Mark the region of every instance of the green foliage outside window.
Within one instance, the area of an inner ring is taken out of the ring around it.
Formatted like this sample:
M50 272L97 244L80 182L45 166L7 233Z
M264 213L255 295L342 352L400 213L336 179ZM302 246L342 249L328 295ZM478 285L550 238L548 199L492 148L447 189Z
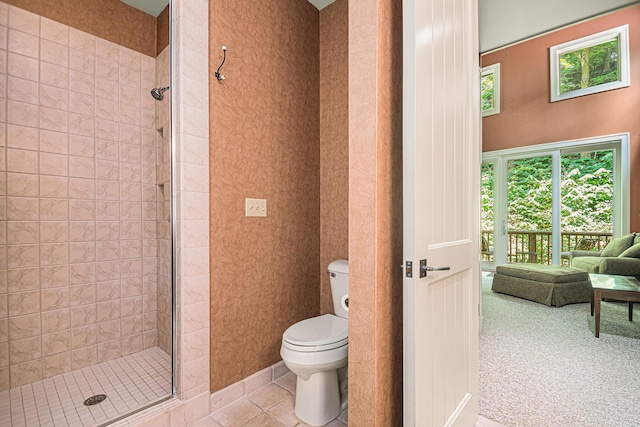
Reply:
M551 180L551 157L535 157L537 158L513 160L508 162L508 220L509 228L515 230L551 230L551 223L552 219L551 212L552 201Z
M560 94L612 82L619 81L619 39L617 38L607 42L586 48L577 50L563 54L559 56L560 76Z
M566 232L580 231L611 232L613 221L613 150L567 155L562 155L561 212L561 229Z
M483 163L481 169L481 224L482 230L489 230L493 229L494 217L494 169L493 164Z
M494 73L489 73L482 76L481 83L482 105L482 111L486 111L494 108Z
M588 153L564 154L561 161L561 228L563 232L611 232L613 219L613 151L608 150ZM508 220L510 229L524 231L531 230L550 231L552 222L552 190L551 157L537 157L509 161L508 190ZM494 177L492 164L483 164L481 177L482 187L482 230L493 230L493 214L494 208L493 181Z

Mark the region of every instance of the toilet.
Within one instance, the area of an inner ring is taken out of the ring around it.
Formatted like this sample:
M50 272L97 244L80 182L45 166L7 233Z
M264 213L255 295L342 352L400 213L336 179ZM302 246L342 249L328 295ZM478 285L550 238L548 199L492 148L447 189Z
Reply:
M336 418L347 405L348 316L348 260L336 260L329 264L328 269L335 315L327 314L303 320L291 326L284 332L280 354L285 364L297 377L295 405L295 414L301 421L314 426L321 426Z

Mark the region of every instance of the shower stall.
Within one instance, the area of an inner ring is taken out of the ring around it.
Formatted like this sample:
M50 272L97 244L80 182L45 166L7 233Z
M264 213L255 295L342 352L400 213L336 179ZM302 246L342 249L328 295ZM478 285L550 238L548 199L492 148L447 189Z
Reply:
M30 11L17 6L31 2L0 1L0 426L37 425L99 426L173 396L173 302L171 186L171 115L169 83L170 68L169 47L155 41L169 36L169 6L157 17L150 18L127 6L117 6L144 22L155 22L154 52L145 52L114 40L109 29L97 34L81 26L84 15L59 20L52 5L37 8L48 1L33 2Z

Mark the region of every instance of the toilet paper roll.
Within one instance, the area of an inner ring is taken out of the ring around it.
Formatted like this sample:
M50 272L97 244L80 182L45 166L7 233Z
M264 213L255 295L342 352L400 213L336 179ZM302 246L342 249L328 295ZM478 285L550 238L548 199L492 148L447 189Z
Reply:
M348 312L349 311L348 302L349 297L348 295L344 295L342 298L341 302L342 308Z

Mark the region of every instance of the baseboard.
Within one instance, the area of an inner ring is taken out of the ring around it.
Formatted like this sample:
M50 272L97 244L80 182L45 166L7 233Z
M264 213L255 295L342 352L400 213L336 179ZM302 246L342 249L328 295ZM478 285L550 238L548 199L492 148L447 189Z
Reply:
M212 413L242 398L258 389L287 374L289 370L286 366L283 361L281 361L273 365L255 373L221 390L214 392L211 396L210 412Z

